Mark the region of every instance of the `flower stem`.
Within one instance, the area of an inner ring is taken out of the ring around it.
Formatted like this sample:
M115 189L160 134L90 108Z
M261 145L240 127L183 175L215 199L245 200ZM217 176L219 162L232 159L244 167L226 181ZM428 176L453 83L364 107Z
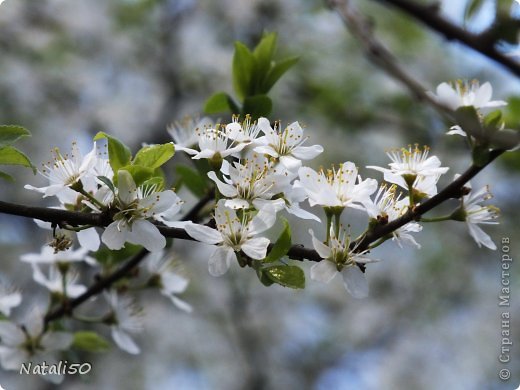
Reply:
M453 219L451 215L447 215L447 216L438 217L428 218L422 217L420 218L420 222L438 222L442 221L451 220Z
M105 205L89 193L86 191L80 186L74 186L72 188L84 196L94 204L100 208L100 209L104 210L106 209L106 205Z
M391 237L387 236L384 236L376 241L370 245L369 245L368 249L370 250L375 248L379 246L389 239Z

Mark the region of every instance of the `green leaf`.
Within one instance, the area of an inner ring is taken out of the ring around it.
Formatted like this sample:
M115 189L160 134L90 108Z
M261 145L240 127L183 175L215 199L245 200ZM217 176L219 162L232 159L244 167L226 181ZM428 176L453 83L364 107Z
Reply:
M108 143L109 162L114 172L117 172L120 168L129 164L131 160L131 152L129 148L117 139L103 132L98 132L94 138L94 141L101 139L107 139Z
M4 172L0 171L0 179L2 179L8 181L14 182L14 178L10 175Z
M224 112L229 110L233 114L237 114L241 111L238 106L234 101L227 93L223 92L218 92L211 96L206 102L204 106L204 112L208 114L214 114Z
M263 83L267 76L272 64L273 60L274 53L276 49L277 38L277 34L273 32L265 34L260 41L253 51L253 55L255 58L257 66L255 74L253 75L254 79L254 83L256 92L263 92L258 90Z
M266 95L257 95L248 97L244 98L243 111L243 115L250 114L253 119L254 120L262 116L266 117L271 113L273 104L271 99Z
M238 97L242 99L250 94L252 76L255 72L256 65L254 56L246 46L240 42L235 42L235 50L232 63L233 83L233 87Z
M110 346L109 342L104 338L95 332L91 331L77 331L74 335L72 347L90 352L102 352L108 350Z
M261 89L257 92L265 93L269 92L269 91L280 78L292 67L299 61L299 56L290 57L285 59L278 62L273 66L269 72L267 77L264 82Z
M0 148L0 165L20 165L26 167L32 168L36 174L36 170L26 155L17 149L11 146L5 146Z
M205 196L208 186L208 182L205 177L196 171L184 165L180 165L176 167L176 171L180 178L180 185L184 185L195 195L199 197Z
M473 106L465 106L457 109L455 112L456 123L469 135L471 135L477 139L481 140L485 137L484 131L477 112Z
M273 266L265 268L262 271L270 280L285 287L296 289L303 289L305 286L305 276L303 271L300 267L296 266L284 265L279 266Z
M147 167L139 165L127 165L119 169L128 171L134 180L137 187L141 185L148 180L156 176L154 169Z
M257 271L256 269L257 276L260 281L263 285L268 287L275 283L267 276L267 274L262 270L258 269Z
M10 145L14 143L22 137L31 136L30 132L26 129L24 127L11 125L0 125L0 147Z
M141 187L146 188L152 188L155 192L164 191L165 181L163 177L162 177L155 176L149 179L148 179L141 184Z
M158 168L164 164L173 157L175 150L175 146L171 143L164 144L158 145L145 146L138 151L133 161L132 165L139 165L153 169Z
M474 16L481 8L485 1L486 0L472 0L467 3L467 5L465 11L464 19L466 22Z
M494 131L498 130L501 126L502 122L502 113L499 109L490 113L484 118L484 122L485 126L488 131Z
M104 176L97 176L97 178L101 181L114 193L115 193L115 188L113 183L108 177Z
M291 230L288 221L284 218L283 220L284 228L268 255L263 261L267 263L275 262L281 258L286 255L291 247L292 242L291 241Z
M104 266L109 268L118 264L135 255L141 250L141 246L133 244L126 242L124 248L117 250L111 250L104 246L103 246L96 252L93 255L97 262Z

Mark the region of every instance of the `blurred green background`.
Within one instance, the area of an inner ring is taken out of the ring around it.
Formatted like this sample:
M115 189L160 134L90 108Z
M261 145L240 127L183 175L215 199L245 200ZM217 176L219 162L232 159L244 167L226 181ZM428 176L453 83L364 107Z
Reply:
M312 142L323 144L326 152L310 164L314 167L347 161L357 162L363 177L383 178L363 166L387 164L385 150L414 143L428 144L450 170L440 186L471 163L461 138L444 136L448 125L430 108L415 101L404 88L368 62L337 16L316 0L73 0L7 0L0 8L0 123L25 125L34 136L17 144L37 164L48 159L51 147L67 149L75 139L86 152L95 132L108 131L136 149L143 142L169 142L166 126L173 120L200 113L205 100L219 90L231 91L231 58L235 39L254 47L265 30L279 33L279 56L301 55L300 62L273 88L274 112L270 118L304 123ZM107 353L81 356L93 364L92 375L84 378L68 377L60 389L445 389L513 389L520 381L520 265L512 264L512 362L505 366L513 372L510 382L499 381L500 325L500 240L509 236L513 255L518 254L519 220L518 200L520 160L517 153L501 158L473 181L474 188L489 183L502 213L501 224L486 229L499 247L499 251L479 250L462 223L427 224L417 238L423 249L401 248L390 242L372 253L383 261L368 268L371 297L361 301L348 296L339 279L326 286L310 280L306 263L307 288L303 291L261 286L252 270L234 267L223 278L212 278L207 271L208 247L177 241L174 247L192 281L184 298L194 306L193 314L182 313L157 294L143 294L141 301L146 311L145 331L137 338L143 353L132 357L114 347ZM359 2L360 9L373 19L377 36L394 52L407 71L432 91L442 81L464 78L493 82L495 99L518 99L508 115L519 123L520 81L498 65L456 43L450 44L398 13L371 2ZM0 214L0 277L21 287L27 303L43 290L34 284L30 267L19 261L20 254L38 250L49 237L29 220ZM25 183L42 184L29 170L15 169L16 183L0 182L0 199L30 204L53 204L22 188ZM7 389L46 388L39 378L0 371L0 384ZM444 1L442 10L451 19L461 24L465 0ZM493 19L493 1L488 1L468 28L479 30ZM321 229L315 222L294 225L293 240L309 246L308 228ZM344 214L344 222L358 221L359 213ZM511 10L520 14L520 5Z

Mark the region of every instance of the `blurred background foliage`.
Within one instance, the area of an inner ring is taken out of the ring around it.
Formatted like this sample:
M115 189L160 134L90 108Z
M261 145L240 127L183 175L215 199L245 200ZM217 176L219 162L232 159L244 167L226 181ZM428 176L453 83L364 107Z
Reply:
M115 135L136 150L142 142L169 142L166 125L187 115L199 115L207 98L217 91L231 91L231 59L236 39L253 48L265 30L278 32L278 57L301 56L298 64L273 88L273 118L286 123L297 120L305 124L312 141L324 145L326 152L314 162L315 167L350 160L361 166L361 175L382 178L363 166L387 164L385 150L413 143L428 144L451 170L440 186L471 163L469 153L459 138L444 136L448 125L430 108L414 100L404 88L368 62L336 14L316 0L76 0L7 0L0 9L0 123L25 125L34 136L17 144L34 162L47 161L51 147L68 148L75 139L86 152L91 138L100 130ZM260 284L251 270L234 268L222 278L212 278L207 271L208 248L188 242L174 242L175 252L192 281L185 298L196 308L192 315L181 313L155 294L141 297L147 314L140 356L129 356L113 347L109 353L81 356L93 364L93 374L86 378L68 377L60 389L295 389L512 389L520 378L519 300L520 266L512 265L513 356L510 367L513 382L501 383L497 377L500 340L500 251L478 250L462 223L428 224L417 238L423 249L400 249L390 242L373 253L384 261L368 268L371 297L360 302L347 295L338 279L326 286L309 280L305 291L294 291L277 286L267 288ZM511 126L520 127L520 82L496 64L455 43L449 43L400 14L370 1L357 4L373 21L376 35L394 52L407 71L432 91L442 81L465 78L493 82L495 98L510 100L507 116ZM18 261L21 253L38 250L49 237L29 220L0 215L1 278L20 285L27 303L42 291L31 280L31 267ZM485 170L473 183L474 187L490 183L495 202L502 210L501 224L486 229L500 248L501 237L509 237L514 254L518 244L520 154L513 152ZM27 169L15 168L16 183L0 183L0 199L35 204L49 204L23 189L23 184L41 182ZM484 1L465 23L469 29L478 30L494 19L493 1ZM4 388L44 388L39 379L1 371L0 376ZM469 3L463 0L443 1L444 14L461 25ZM294 240L309 245L307 229L320 229L313 223L293 225ZM175 178L175 163L188 161L179 154L168 167ZM357 222L358 213L345 214L344 222ZM520 6L509 5L509 11L520 15ZM181 196L193 201L191 193L181 190Z

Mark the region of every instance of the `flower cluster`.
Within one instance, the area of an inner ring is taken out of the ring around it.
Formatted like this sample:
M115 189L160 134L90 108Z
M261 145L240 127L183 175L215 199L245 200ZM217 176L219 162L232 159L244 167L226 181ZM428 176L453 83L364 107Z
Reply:
M464 221L477 245L496 250L496 246L479 224L497 224L498 208L481 204L492 197L487 186L475 191L469 186L461 189L459 206L446 217L427 218L416 211L438 193L437 184L448 170L427 146L412 145L387 152L390 162L384 167L370 165L365 168L384 174L381 181L361 175L359 167L350 161L317 170L305 165L323 152L323 146L311 143L302 126L296 121L285 127L262 117L233 117L231 124L217 124L206 118L176 123L167 128L174 142L144 146L132 157L130 150L118 140L104 133L95 136L92 149L84 156L75 142L69 155L54 148L52 160L42 165L40 173L48 182L42 188L26 184L27 189L58 199L57 209L91 214L92 225L79 225L60 220L54 223L34 221L42 228L52 233L51 241L40 252L22 255L21 260L31 264L34 281L49 292L50 308L67 307L73 298L93 296L79 272L80 266L102 276L112 274L120 262L139 252L143 263L137 272L126 275L116 287L110 286L103 292L104 302L95 309L104 308L104 313L93 318L90 311L70 314L74 320L108 325L113 341L131 355L141 351L134 338L143 328L143 311L134 292L154 287L181 311L192 312L192 306L179 297L187 288L189 281L166 246L165 232L181 232L173 237L190 238L214 246L208 262L209 273L214 276L224 275L233 264L254 268L262 284L304 288L304 273L299 267L288 263L292 257L301 261L301 256L290 254L293 249L290 226L280 215L286 213L293 217L322 223L323 241L309 229L314 253L309 257L319 261L310 270L311 279L327 283L340 273L346 290L357 299L367 296L369 288L365 276L366 264L376 261L367 254L389 239L401 247L406 244L420 248L415 235L422 231L424 222L448 220ZM47 326L48 314L34 309L31 317L22 326L8 319L23 299L16 289L0 284L0 314L7 319L0 322L0 364L7 369L18 369L21 360L50 355L68 348L78 336ZM462 122L485 123L488 131L501 117L483 118L482 109L504 106L505 102L491 100L492 90L490 84L456 82L440 84L433 98L462 118ZM194 163L177 182L198 196L211 194L215 207L197 209L198 221L181 219L182 200L173 189L167 187L163 166L176 152L185 153ZM465 135L472 149L485 157L501 139L502 145L512 145L511 137L478 135L479 128L469 135L457 123L448 134ZM351 239L351 225L345 230L342 223L347 209L366 218L357 239ZM285 227L276 241L271 243L270 231L281 219ZM501 132L496 125L491 132Z

